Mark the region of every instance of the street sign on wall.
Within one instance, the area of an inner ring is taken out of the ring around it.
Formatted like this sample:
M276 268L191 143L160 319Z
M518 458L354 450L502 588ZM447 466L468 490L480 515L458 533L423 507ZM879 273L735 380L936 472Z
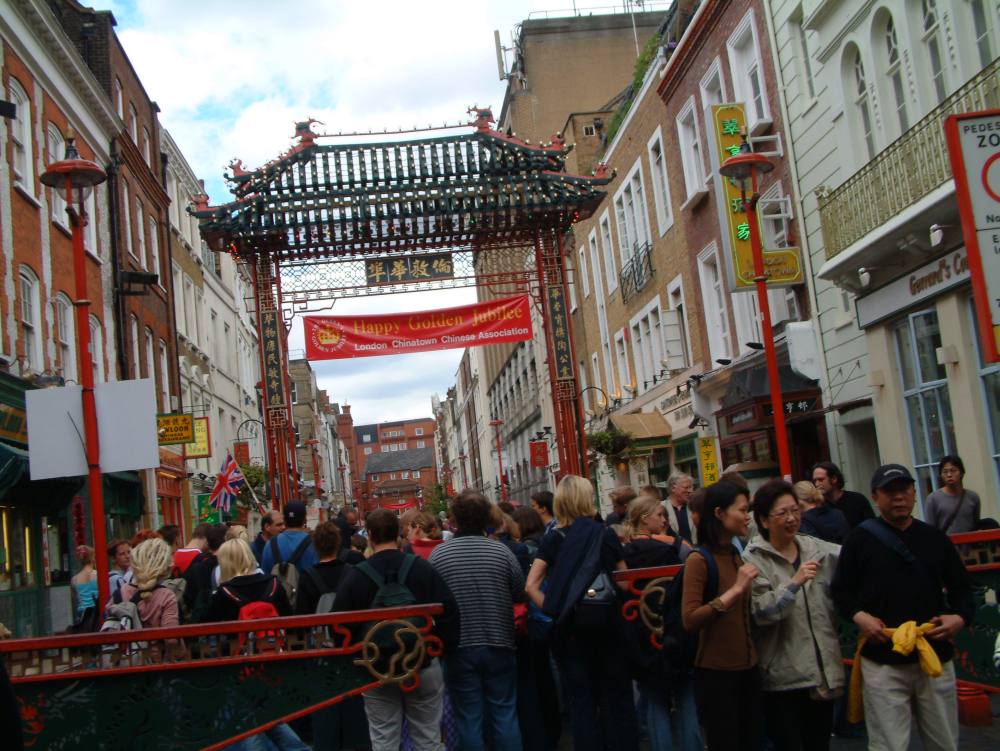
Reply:
M740 188L732 181L718 175L718 167L728 158L739 153L746 121L743 103L712 105L710 112L712 120L709 129L714 138L712 162L715 173L713 177L718 187L717 193L728 282L731 291L754 291L755 287L750 229L743 206ZM804 283L800 248L795 247L779 248L766 248L768 236L760 225L758 204L757 219L761 238L764 243L763 257L768 286L788 286Z
M956 194L972 283L974 302L981 338L981 345L985 361L1000 362L1000 109L948 116L944 124L955 184Z

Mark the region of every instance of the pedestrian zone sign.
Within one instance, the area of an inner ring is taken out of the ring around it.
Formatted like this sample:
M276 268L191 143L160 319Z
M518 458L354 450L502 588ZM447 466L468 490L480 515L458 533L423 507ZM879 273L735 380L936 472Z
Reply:
M945 130L952 166L963 235L968 255L969 268L984 360L991 362L1000 362L1000 109L953 115L945 119Z

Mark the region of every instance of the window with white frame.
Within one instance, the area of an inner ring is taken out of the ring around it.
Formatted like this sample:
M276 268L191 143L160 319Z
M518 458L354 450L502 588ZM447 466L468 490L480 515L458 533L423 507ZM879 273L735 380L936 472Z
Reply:
M573 267L573 259L571 254L567 254L565 258L565 280L569 296L570 308L570 312L574 312L578 307L576 291L576 287L579 281L579 276L575 271Z
M48 164L61 160L65 157L65 141L58 127L51 122L47 129ZM50 188L51 219L63 227L68 227L67 204L60 191L55 188Z
M60 373L64 380L78 382L77 363L73 314L73 307L69 298L64 294L59 294L54 301L57 345L59 355Z
M371 446L367 446L365 447L364 448L364 455L369 455L373 453L373 449Z
M39 372L43 369L40 310L40 285L37 277L29 267L22 266L19 272L20 314L20 324L24 353L25 368Z
M595 402L599 410L604 408L600 404L606 400L600 393L604 390L602 386L602 378L598 353L591 353L591 374L593 385L602 391L597 391L597 398ZM605 402L604 406L607 406Z
M94 379L95 383L100 383L104 381L103 329L100 321L95 315L90 315L91 353Z
M618 287L617 268L614 259L609 213L606 211L601 215L600 224L601 240L607 285L607 294L611 296Z
M395 452L399 450L399 445L397 444L389 444L390 450L391 452Z
M170 411L169 379L168 354L166 341L160 339L158 343L160 363L160 371L161 379L160 383L161 403L161 411Z
M900 48L894 22L893 17L886 12L883 30L883 48L881 56L884 67L884 78L888 83L892 96L892 105L895 110L899 136L909 130L909 124Z
M853 104L856 124L862 135L867 154L868 161L874 158L876 151L871 108L867 80L864 65L859 48L853 45L846 51L850 67L849 80L853 88L848 98Z
M682 275L677 275L667 286L668 309L663 312L663 327L665 343L666 359L665 368L670 371L682 370L690 366L692 361L691 356L690 340L684 295Z
M749 130L752 134L756 134L771 124L771 119L764 82L762 60L755 25L754 10L750 9L727 42L727 47L734 92L737 101L744 102Z
M134 105L130 103L129 106L129 123L128 121L129 132L134 144L139 147L138 128L138 115Z
M622 188L616 193L615 204L619 233L619 239L622 267L626 265L638 251L638 249L650 242L644 184L641 168L641 160L638 158L623 183Z
M145 330L145 343L146 365L147 372L146 377L153 380L154 388L156 384L156 357L155 350L154 335L151 329L147 327Z
M705 191L705 170L697 116L694 97L692 96L676 118L678 137L678 147L681 153L687 196L688 200Z
M417 440L415 444L415 447L419 449L420 448L425 448L425 441L421 440Z
M760 216L762 231L762 241L765 249L776 249L792 247L789 241L791 231L791 223L793 218L791 197L783 194L780 183L776 183L763 193L758 203L758 212ZM794 287L769 288L768 296L772 320L774 324L784 321L800 320L798 301ZM758 308L754 305L755 317Z
M673 218L668 177L662 139L662 130L659 125L647 144L647 151L653 188L654 199L659 235L662 236L673 225Z
M660 297L657 295L640 311L630 321L631 339L636 378L637 389L641 393L655 386L657 377L661 369L660 364L665 355L661 319Z
M137 379L141 378L140 365L141 361L140 356L139 325L138 319L133 313L130 317L131 350L133 362L133 378Z
M168 219L171 226L178 227L179 217L177 178L171 170L167 177L167 191L169 200L168 215Z
M926 53L926 59L935 97L935 104L942 102L947 94L947 80L945 68L944 47L937 0L922 0L922 38Z
M421 475L420 470L414 470L413 473L413 479L420 479Z
M116 77L114 81L114 98L117 115L124 120L124 101L123 88L120 80Z
M814 99L816 95L814 77L810 55L807 34L803 24L804 13L801 4L790 17L788 26L798 69L800 84L800 93L808 100Z
M700 91L702 103L702 110L708 120L711 106L721 104L725 101L723 76L720 58L716 57L709 66L700 83Z
M148 166L152 167L151 154L151 138L149 130L143 126L142 133L142 151L144 160Z
M624 329L620 329L614 336L615 355L619 381L620 386L623 391L628 390L634 390L636 387L632 380L629 368L628 359L627 348Z
M370 478L372 482L378 482L379 478L379 474L372 474L371 473Z
M86 224L84 230L84 248L95 256L99 256L98 235L97 231L98 223L98 219L96 209L96 191L92 190L84 201L86 216Z
M141 200L136 200L136 220L137 242L137 255L141 265L144 269L148 262L146 254L145 225L144 209Z
M163 276L160 266L160 259L158 243L158 224L155 218L149 217L149 242L151 271L157 274L157 282L161 289L165 287Z
M32 128L32 113L30 99L21 84L11 76L8 82L8 94L11 101L15 106L15 116L9 127L12 143L14 184L34 196L34 172Z
M133 243L132 232L131 206L130 187L128 181L124 179L122 181L122 193L123 197L122 206L124 210L122 220L123 218L125 233L125 246L127 251L131 256L135 257L135 251Z
M586 260L586 254L585 249L582 245L578 250L577 277L579 281L584 299L590 296L590 291Z
M984 68L996 58L993 36L993 21L990 10L987 6L986 0L968 0L969 9L972 19L974 37L978 54L980 66ZM1000 14L1000 5L996 9Z
M193 283L189 277L185 276L184 285L184 296L185 300L184 311L185 329L184 333L190 339L196 342L196 328L195 319L196 315L195 306L195 297Z
M418 436L420 436L424 435L424 429L419 427L415 429L414 434Z
M725 282L719 262L716 244L713 242L698 255L699 276L702 290L703 309L710 352L712 360L731 358L731 349L727 306L726 305Z

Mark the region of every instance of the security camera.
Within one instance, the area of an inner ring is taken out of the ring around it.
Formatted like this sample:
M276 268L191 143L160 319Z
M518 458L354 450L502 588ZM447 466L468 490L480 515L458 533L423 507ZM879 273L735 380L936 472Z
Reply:
M690 430L691 429L698 428L702 421L702 419L700 416L696 414L690 422L688 426Z
M941 225L936 223L931 225L929 229L930 243L933 248L940 245L943 240L944 236L945 225Z
M858 270L858 276L860 284L863 288L867 288L871 283L871 273L869 269L861 266Z

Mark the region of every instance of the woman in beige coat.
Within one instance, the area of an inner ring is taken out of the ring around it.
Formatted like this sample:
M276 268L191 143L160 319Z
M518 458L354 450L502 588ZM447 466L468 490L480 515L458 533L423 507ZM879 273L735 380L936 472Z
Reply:
M760 533L749 545L743 557L760 572L752 584L751 613L757 626L756 641L761 666L767 732L777 751L825 751L829 748L834 700L843 691L845 680L836 628L836 615L829 589L841 547L812 537L798 534L801 514L794 488L782 480L772 480L758 489L754 497L754 513Z

